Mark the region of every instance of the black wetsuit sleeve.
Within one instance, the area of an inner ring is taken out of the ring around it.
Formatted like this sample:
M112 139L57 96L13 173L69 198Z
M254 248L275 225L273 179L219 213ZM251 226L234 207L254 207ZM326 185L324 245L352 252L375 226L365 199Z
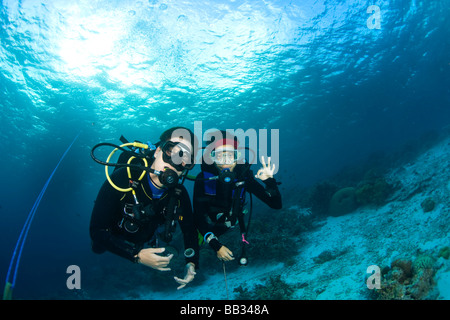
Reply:
M263 181L265 187L254 179L253 174L250 174L247 183L247 190L253 194L259 199L269 206L270 208L275 209L282 209L282 201L281 194L279 191L277 183L274 178L269 178Z
M194 213L195 223L201 235L204 236L208 233L213 231L207 221L208 209L209 207L208 202L204 193L204 180L203 171L197 175L194 187L194 194L193 199ZM217 252L223 245L216 239L212 239L209 244Z
M118 219L121 215L120 211L122 208L120 201L124 194L111 186L108 181L105 181L100 190L97 196L92 213L90 223L90 234L93 244L93 251L99 253L106 250L135 262L135 255L140 251L141 247L124 239L112 233L113 227L119 222ZM119 186L126 186L128 179L126 175L126 170L123 168L115 172L111 175L111 179Z
M183 190L180 199L180 207L182 216L179 219L180 226L183 234L185 249L192 248L195 253L193 257L186 257L186 262L193 262L198 268L199 260L199 250L198 235L191 203L187 190L183 188Z

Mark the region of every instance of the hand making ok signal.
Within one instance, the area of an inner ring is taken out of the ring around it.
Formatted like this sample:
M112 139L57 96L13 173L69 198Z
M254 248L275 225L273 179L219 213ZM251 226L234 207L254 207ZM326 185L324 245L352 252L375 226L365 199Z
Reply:
M257 173L255 176L255 178L261 179L263 181L269 178L273 178L273 176L275 169L275 165L274 163L271 169L271 159L272 158L268 157L268 162L266 166L266 164L263 156L262 155L261 160L263 167L257 171Z

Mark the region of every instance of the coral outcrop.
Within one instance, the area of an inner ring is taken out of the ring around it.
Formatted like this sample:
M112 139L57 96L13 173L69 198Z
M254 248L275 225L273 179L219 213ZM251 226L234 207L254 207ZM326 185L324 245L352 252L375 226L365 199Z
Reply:
M375 179L370 181L365 181L359 184L355 191L355 195L356 201L358 205L368 205L372 204L377 205L382 205L386 200L391 193L393 188L383 177L379 177Z
M398 259L392 262L390 267L383 268L382 275L381 288L374 291L378 300L421 300L426 299L433 288L435 284L433 278L435 273L434 264L435 260L430 255L421 255L413 261L406 259Z
M330 201L329 214L332 216L340 216L351 212L355 210L357 206L355 195L355 188L351 187L346 187L348 188L343 188L337 191L333 196Z
M438 254L438 257L443 257L443 258L448 260L450 257L450 247L446 246L442 248L441 248Z
M432 198L428 197L421 203L421 206L423 210L425 213L430 212L435 208L435 202Z

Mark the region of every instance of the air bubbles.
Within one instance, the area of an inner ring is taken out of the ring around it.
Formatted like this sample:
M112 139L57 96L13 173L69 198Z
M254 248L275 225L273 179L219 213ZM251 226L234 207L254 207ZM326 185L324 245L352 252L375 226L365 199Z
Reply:
M188 20L187 16L182 14L183 15L179 15L177 19L177 22L182 23L184 23L188 21Z

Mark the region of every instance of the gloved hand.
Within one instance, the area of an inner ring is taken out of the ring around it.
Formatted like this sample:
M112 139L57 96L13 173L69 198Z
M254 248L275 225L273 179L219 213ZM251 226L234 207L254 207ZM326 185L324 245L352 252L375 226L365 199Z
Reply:
M186 266L186 274L184 278L185 279L177 278L179 277L174 277L175 281L181 285L176 289L178 290L183 288L189 283L193 280L196 274L195 269L195 265L191 262L189 262Z
M229 261L234 260L234 257L232 251L227 248L226 246L222 246L217 252L217 256L219 260L225 261Z
M264 159L264 157L261 157L261 161L263 166L263 168L259 169L256 174L255 177L256 178L263 180L263 181L269 178L273 178L273 174L275 170L275 165L274 163L271 169L270 167L271 163L271 159L272 158L268 157L268 161L267 166Z
M165 251L165 248L147 248L140 251L137 256L139 258L138 262L154 269L161 271L170 271L171 269L167 267L173 257L173 253L167 256L161 256L156 253L161 253Z

